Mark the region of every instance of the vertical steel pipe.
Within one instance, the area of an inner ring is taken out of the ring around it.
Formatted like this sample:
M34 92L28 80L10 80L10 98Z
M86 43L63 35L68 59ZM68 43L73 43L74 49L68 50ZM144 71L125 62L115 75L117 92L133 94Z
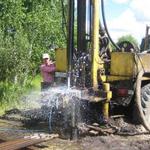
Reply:
M72 86L71 85L71 74L73 62L72 63L73 57L74 41L74 0L68 0L69 7L68 18L68 41L67 41L68 43L67 50L68 66L68 87Z
M112 91L110 91L110 84L108 83L103 83L103 86L104 90L107 94L107 96L105 101L103 105L103 115L106 120L108 120L109 116L109 104L112 97Z
M86 37L85 39L86 33L86 8L87 10L86 4L87 0L77 0L77 50L81 53L86 51L86 39L85 41Z
M93 17L92 22L92 30L93 28L92 33L92 52L93 50L92 55L92 75L93 89L95 89L95 91L98 87L98 78L97 73L98 69L99 55L99 18L100 20L99 11L100 11L99 8L99 0L93 0L92 3L93 8L93 12L92 15L93 15L92 19Z

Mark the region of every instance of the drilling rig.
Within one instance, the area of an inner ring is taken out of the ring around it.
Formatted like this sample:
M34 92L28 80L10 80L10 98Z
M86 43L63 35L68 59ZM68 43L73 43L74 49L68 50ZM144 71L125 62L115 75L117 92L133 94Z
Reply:
M143 51L150 49L150 37L149 32L150 26L146 26L146 33L144 38L142 39L140 47L142 52Z
M107 26L105 19L104 8L104 4L103 0L94 0L68 0L68 10L67 39L67 49L56 49L56 62L57 76L64 78L66 74L67 78L66 84L68 84L69 88L75 88L80 89L83 93L83 95L88 95L86 100L90 102L88 103L102 104L102 111L103 117L107 120L109 119L111 106L114 105L112 104L126 107L133 106L132 109L136 108L136 114L127 114L140 119L140 123L150 132L150 54L144 54L139 52L132 43L128 42L122 42L119 46L114 43L110 36L108 31ZM111 51L110 43L114 44L115 50ZM100 20L100 8L102 13L102 20ZM77 30L75 30L75 26L77 26Z

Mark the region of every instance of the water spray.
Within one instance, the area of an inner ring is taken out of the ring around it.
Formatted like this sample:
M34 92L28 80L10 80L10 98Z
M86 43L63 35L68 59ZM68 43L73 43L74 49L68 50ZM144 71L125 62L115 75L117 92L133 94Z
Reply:
M71 72L68 72L67 85L68 89L70 89L71 85Z

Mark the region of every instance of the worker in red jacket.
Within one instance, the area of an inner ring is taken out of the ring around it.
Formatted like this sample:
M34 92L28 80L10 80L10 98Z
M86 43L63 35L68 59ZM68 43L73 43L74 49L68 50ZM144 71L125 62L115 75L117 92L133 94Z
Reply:
M47 89L53 84L54 80L54 73L56 68L55 67L54 61L53 63L52 61L47 53L44 53L43 56L43 63L40 67L41 73L43 80L43 82L41 84L41 89L43 90Z

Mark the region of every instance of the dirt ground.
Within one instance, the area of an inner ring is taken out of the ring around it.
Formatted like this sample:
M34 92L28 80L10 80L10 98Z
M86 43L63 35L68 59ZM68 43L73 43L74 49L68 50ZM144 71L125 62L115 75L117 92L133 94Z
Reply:
M142 134L142 133L139 135L126 135L122 136L111 134L107 136L92 136L86 135L83 137L78 138L80 139L74 140L65 140L60 138L56 138L49 140L48 141L34 146L32 149L37 150L41 149L44 150L110 150L149 150L150 148L150 134ZM39 131L33 130L27 130L26 128L22 127L22 123L20 122L12 121L0 120L0 139L5 141L14 139L21 138L27 136L36 135L34 134L39 134Z
M71 141L59 139L54 139L46 143L43 143L43 146L48 146L42 149L47 150L49 150L47 149L54 150L149 150L150 148L150 137L148 136L141 135L139 136L129 137L125 137L110 135L112 136L98 136L94 137L88 136L76 141Z

